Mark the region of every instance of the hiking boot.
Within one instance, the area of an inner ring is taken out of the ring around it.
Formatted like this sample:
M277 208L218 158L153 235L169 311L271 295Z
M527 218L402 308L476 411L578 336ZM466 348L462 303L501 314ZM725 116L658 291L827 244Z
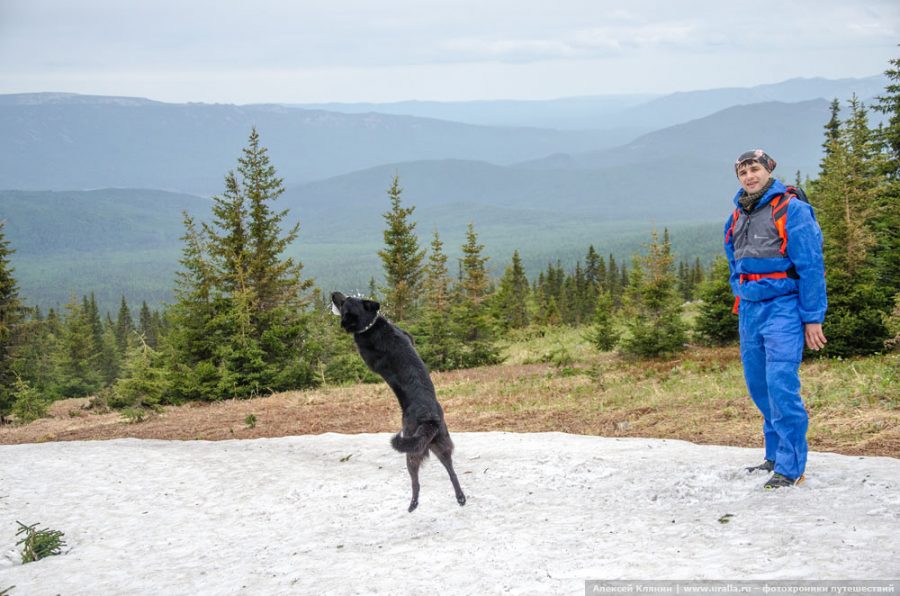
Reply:
M764 489L771 490L785 487L796 486L800 484L804 481L805 477L802 475L798 478L791 478L775 472L772 477L764 484Z
M753 473L759 471L764 471L769 473L774 472L775 461L766 459L762 464L745 468L748 473Z

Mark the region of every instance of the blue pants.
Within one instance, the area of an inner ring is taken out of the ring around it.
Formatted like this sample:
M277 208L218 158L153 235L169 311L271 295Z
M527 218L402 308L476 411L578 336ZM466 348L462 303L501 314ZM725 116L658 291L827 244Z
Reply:
M808 417L800 395L799 368L804 348L804 328L800 319L797 294L791 294L762 302L741 301L739 309L739 325L741 353L747 387L753 400L764 416L765 458L775 462L775 472L791 478L799 478L805 470L808 449L806 437Z

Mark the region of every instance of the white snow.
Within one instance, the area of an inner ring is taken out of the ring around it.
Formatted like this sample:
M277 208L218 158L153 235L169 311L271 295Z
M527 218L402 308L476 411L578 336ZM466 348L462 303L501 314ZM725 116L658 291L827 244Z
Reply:
M674 440L618 439L561 434L455 433L455 465L469 503L458 507L445 471L434 458L422 468L420 508L407 514L410 487L403 457L389 448L389 434L304 436L246 441L196 442L125 440L0 446L0 591L15 584L9 595L186 594L583 594L585 579L878 579L900 577L900 459L810 453L806 484L794 489L762 491L765 474L748 475L742 467L760 462L761 450L699 445ZM16 547L16 521L65 532L65 553L23 565Z

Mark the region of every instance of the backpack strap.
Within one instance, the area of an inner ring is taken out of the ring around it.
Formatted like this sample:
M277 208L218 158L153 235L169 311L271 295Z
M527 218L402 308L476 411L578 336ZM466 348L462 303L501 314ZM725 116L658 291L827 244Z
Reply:
M725 236L725 242L730 242L735 226L740 214L740 208L735 208L732 216L732 220L729 228Z
M788 206L791 199L798 198L796 194L790 192L790 187L787 192L781 195L776 196L771 202L772 210L772 217L781 242L780 252L783 256L785 254L788 240L786 230L786 225Z

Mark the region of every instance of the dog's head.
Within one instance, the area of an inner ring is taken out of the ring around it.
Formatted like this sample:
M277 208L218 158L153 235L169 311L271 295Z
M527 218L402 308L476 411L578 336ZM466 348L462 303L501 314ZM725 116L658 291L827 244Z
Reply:
M346 331L352 333L362 332L371 326L378 314L380 304L375 301L346 296L339 292L333 292L331 296L333 313L341 317L341 327Z

